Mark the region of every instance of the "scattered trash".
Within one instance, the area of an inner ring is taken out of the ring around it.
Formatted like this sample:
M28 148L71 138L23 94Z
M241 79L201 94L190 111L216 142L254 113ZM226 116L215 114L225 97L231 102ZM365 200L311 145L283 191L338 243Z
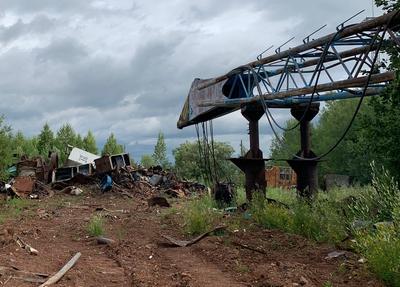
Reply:
M233 207L228 207L224 208L224 212L231 213L233 213L237 211L239 209L235 206L231 206Z
M70 166L77 166L89 164L94 164L95 160L100 158L101 157L97 155L78 148L73 146L68 157L67 165Z
M33 191L35 182L33 178L29 176L19 176L17 177L16 177L14 182L13 185L17 192L20 197L27 197Z
M131 166L129 154L125 153L124 154L110 155L112 156L107 155L100 158L94 160L94 161L96 168L96 172L100 173L100 174L112 172L114 170L119 169L125 167Z
M77 175L80 174L88 176L92 175L94 173L94 169L92 164L82 164L84 165L74 166L68 166L55 169L52 174L52 182L60 182L69 180L73 178Z
M147 169L142 167L137 168L131 167L129 153L99 157L80 149L74 148L71 152L66 166L58 168L58 155L54 153L49 153L50 163L48 164L40 157L30 159L23 156L16 166L16 177L7 182L0 182L0 192L7 197L37 199L53 196L55 191L75 195L82 194L87 186L92 189L99 189L103 192L113 191L127 197L147 199L150 206L156 205L164 207L169 207L168 201L161 199L166 196L178 198L183 198L190 195L208 192L206 186L199 183L178 179L175 173L167 170L163 170L161 166L154 166Z
M206 237L212 233L218 231L223 230L227 227L225 226L219 226L209 231L204 233L189 241L179 240L175 239L169 236L163 235L162 236L162 237L168 240L173 246L182 247L186 247L194 244L198 242Z
M334 251L332 252L331 252L324 258L328 260L330 259L337 258L345 255L347 253L344 251Z
M268 255L268 253L262 249L258 247L253 247L243 243L236 241L232 241L232 244L248 250L256 252L261 254Z
M163 179L163 176L158 174L154 174L149 180L150 184L154 186L158 185Z
M65 188L60 192L65 193L72 195L77 195L75 196L82 194L83 192L83 190L75 186L69 186Z
M49 275L47 274L30 272L21 270L19 268L15 267L0 266L0 275L3 277L9 276L13 279L19 280L32 283L44 283ZM2 284L5 285L5 283Z
M129 213L129 210L122 210L124 209L118 210L112 210L102 207L97 207L95 211L105 211L111 213L122 213L126 214Z
M110 245L114 243L115 243L115 241L111 239L100 236L101 237L96 237L96 242L99 244Z
M358 262L363 264L366 263L367 260L364 258L360 258L358 261Z
M106 192L112 189L113 182L112 178L108 175L104 176L100 183L100 188L102 192Z

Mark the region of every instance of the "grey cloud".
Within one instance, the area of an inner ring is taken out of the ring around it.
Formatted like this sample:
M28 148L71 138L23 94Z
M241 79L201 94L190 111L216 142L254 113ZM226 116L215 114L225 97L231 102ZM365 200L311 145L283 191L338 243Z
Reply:
M57 61L72 64L83 58L88 56L88 52L84 46L74 38L68 37L69 38L56 39L47 46L43 48L36 49L36 56L39 61Z
M76 0L31 0L25 1L27 0L2 0L0 3L0 10L12 10L18 12L33 12L50 11L54 11L61 12L71 10L77 10L88 7L88 1Z
M102 107L118 103L126 95L131 92L133 87L132 84L134 75L129 68L129 66L122 63L116 63L113 59L107 58L95 58L84 62L70 68L68 75L68 87L64 94L75 95L81 98L80 104L84 104Z
M40 34L48 32L53 29L56 25L56 20L50 18L44 15L37 15L32 21L25 23L20 19L15 23L8 27L4 26L0 26L0 41L6 44L28 34Z

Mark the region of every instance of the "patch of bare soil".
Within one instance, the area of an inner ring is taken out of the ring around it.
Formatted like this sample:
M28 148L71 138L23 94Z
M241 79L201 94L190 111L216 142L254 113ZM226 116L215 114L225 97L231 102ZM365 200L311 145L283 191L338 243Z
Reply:
M210 236L189 247L171 247L161 235L169 235L180 239L184 238L175 222L161 220L158 208L148 208L145 200L123 198L114 194L85 194L81 196L58 195L40 202L26 209L18 219L8 221L1 225L0 231L0 265L30 272L54 274L77 252L81 252L82 256L77 263L55 286L325 286L378 286L384 286L367 272L364 265L357 262L358 257L349 252L339 258L325 259L330 252L336 249L332 246L315 244L301 237L271 230L266 230L250 225L245 229L240 229L217 236ZM87 226L91 216L101 213L106 220L105 236L117 241L110 245L100 245L88 235ZM0 286L38 286L41 284L22 281L0 271ZM12 238L15 234L40 252L37 256L28 254L26 250L21 249Z

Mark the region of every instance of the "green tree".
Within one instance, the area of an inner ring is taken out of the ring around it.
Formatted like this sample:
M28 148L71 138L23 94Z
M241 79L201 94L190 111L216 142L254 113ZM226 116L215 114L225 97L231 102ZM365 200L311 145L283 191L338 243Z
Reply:
M113 133L111 133L106 142L104 146L102 151L102 155L106 155L107 154L111 155L115 154L119 154L124 152L124 148L122 145L118 144L116 139Z
M13 137L12 139L13 143L12 145L13 149L13 154L15 154L19 156L26 155L30 157L39 155L37 148L37 141L35 137L31 138L26 138L21 131L18 131Z
M94 136L90 129L85 137L84 136L83 142L83 146L84 150L85 150L89 152L94 154L98 154L98 150L95 137Z
M84 142L81 135L80 134L76 134L76 136L74 144L75 147L82 149L84 148Z
M286 165L286 162L281 160L289 159L293 158L293 155L297 153L300 149L300 135L299 128L289 131L284 131L282 135L280 140L273 138L271 145L271 157L275 160L275 164L280 165ZM285 128L290 128L297 124L297 120L291 119L286 122ZM313 126L311 126L311 131L313 131Z
M14 135L13 140L13 153L17 154L19 156L25 155L24 147L25 145L26 140L22 132L20 131L19 131Z
M395 79L387 86L381 96L373 99L369 102L372 112L370 115L365 115L360 118L362 119L363 131L361 134L360 141L365 148L364 153L367 157L367 161L374 160L377 164L384 165L399 182L400 178L400 161L399 157L400 147L400 113L399 109L400 99L399 95L400 89L400 52L396 44L392 42L385 46L385 51L389 57L388 61L383 60L382 63L387 69L395 71L396 75ZM376 5L387 11L395 10L400 8L400 0L375 0Z
M38 137L38 141L37 146L38 151L41 156L47 157L49 151L53 151L55 142L54 135L48 124L49 123L45 123Z
M145 154L143 155L142 155L140 163L143 167L148 168L155 165L155 163L154 159L152 155Z
M74 130L70 124L65 124L58 130L57 135L55 141L57 149L58 149L59 153L60 162L65 163L68 157L70 149L69 146L75 146L76 139L76 135Z
M375 0L375 2L378 7L382 7L384 11L385 10L390 11L395 10L400 8L400 1L398 0Z
M159 132L157 142L154 148L154 151L152 156L154 160L155 164L162 166L164 168L168 168L170 165L166 156L167 150L163 133L161 132Z
M363 104L358 114L349 131L341 142L320 164L320 174L333 173L350 175L361 183L367 183L370 179L370 162L375 158L368 149L368 142L372 143L371 139L364 138L363 134L366 128L361 119L366 117L371 119L375 117L372 113L369 103L371 99L365 99ZM339 140L350 123L352 117L360 99L349 99L329 102L323 110L313 136L314 150L318 155L325 153Z
M198 141L192 142L187 141L179 146L178 148L174 149L173 154L175 158L175 168L178 176L191 180L206 182L212 184L210 177L214 178L216 176L218 181L232 181L238 184L241 184L241 172L227 159L233 156L234 150L228 143L220 142L214 142L215 168L214 165L214 159L211 152L208 153L208 156L204 156L204 145L199 143Z
M12 138L11 127L5 124L4 118L5 117L0 115L0 179L6 179L7 175L5 169L11 164L13 160L12 153L13 148L12 147Z

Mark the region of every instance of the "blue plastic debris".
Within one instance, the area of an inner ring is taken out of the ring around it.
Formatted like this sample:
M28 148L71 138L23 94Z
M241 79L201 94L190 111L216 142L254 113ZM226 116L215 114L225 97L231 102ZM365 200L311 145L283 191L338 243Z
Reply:
M111 177L112 176L106 175L105 175L101 181L100 186L100 188L102 192L106 192L112 189L113 181Z

